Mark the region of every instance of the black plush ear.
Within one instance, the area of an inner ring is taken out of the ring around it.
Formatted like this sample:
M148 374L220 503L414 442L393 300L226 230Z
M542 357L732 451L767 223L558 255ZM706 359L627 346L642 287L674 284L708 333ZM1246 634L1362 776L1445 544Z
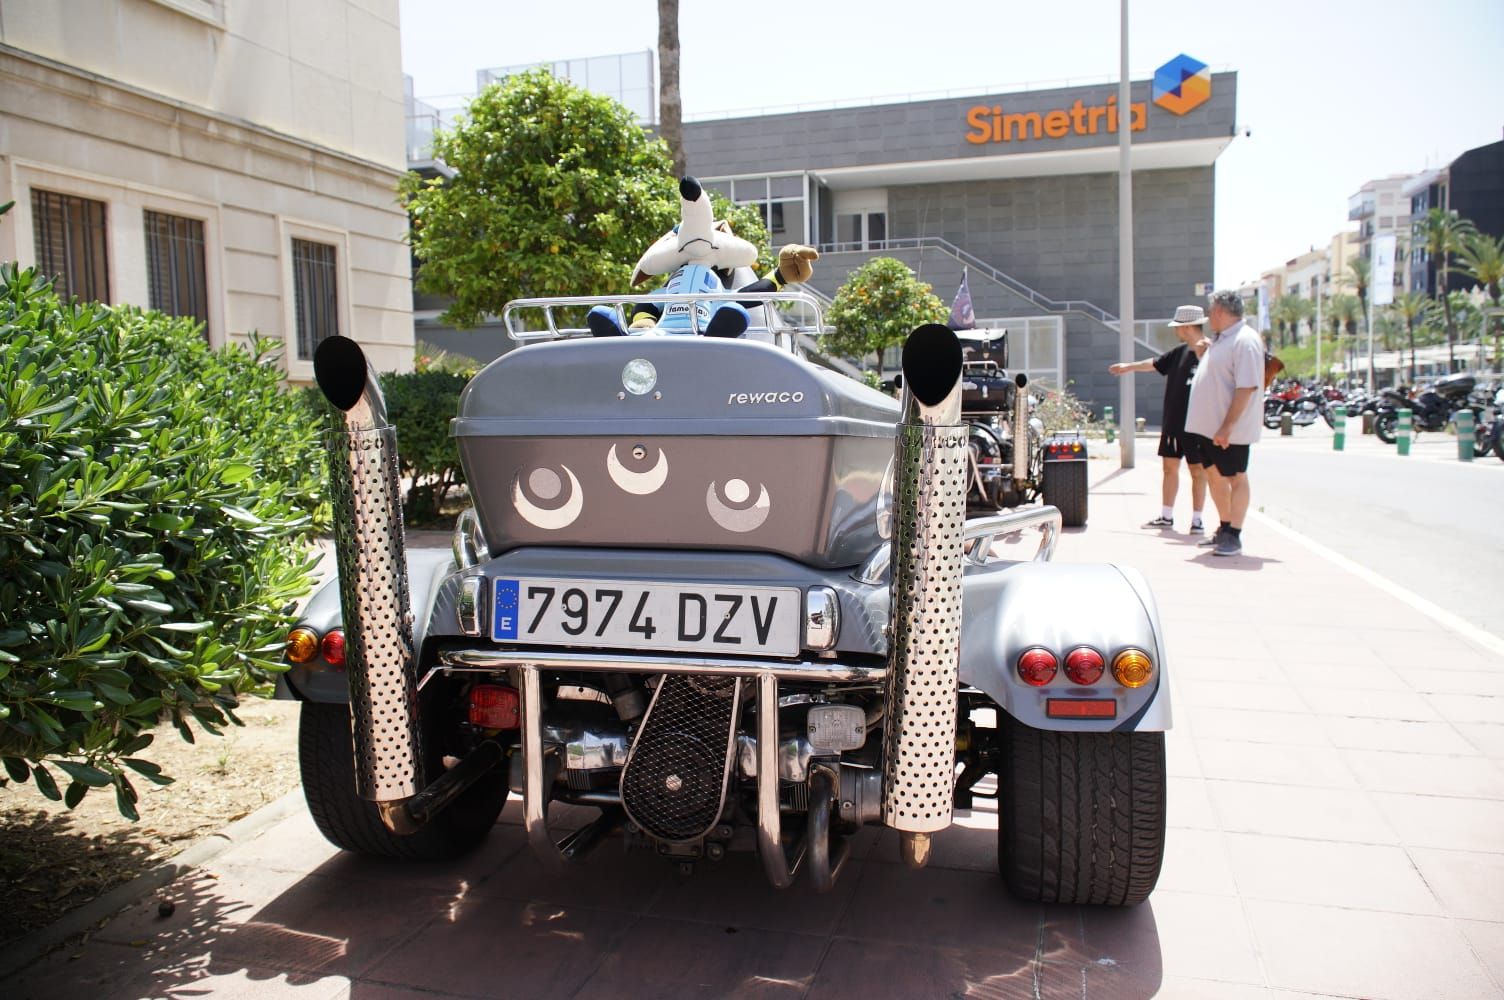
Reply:
M699 200L703 192L702 186L694 177L686 176L680 180L679 190L682 198L687 201L693 202Z
M348 411L358 403L367 385L368 364L360 347L353 339L339 335L325 338L316 348L313 363L316 383L329 401L341 411Z
M909 392L925 406L937 406L954 390L962 372L963 356L960 341L949 327L935 322L917 327L908 337L903 347L901 367Z

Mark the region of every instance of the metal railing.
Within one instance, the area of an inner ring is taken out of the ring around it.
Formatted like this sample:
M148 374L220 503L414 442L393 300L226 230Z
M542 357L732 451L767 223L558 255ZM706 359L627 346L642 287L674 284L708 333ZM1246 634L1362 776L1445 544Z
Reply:
M652 294L534 298L513 300L504 307L502 320L510 338L520 343L533 341L592 336L588 327L560 326L555 311L559 309L604 305L612 308L622 329L629 329L629 306L641 304L664 306L680 303L691 305L688 312L692 334L699 334L701 320L695 305L727 302L756 303L762 306L799 306L814 313L812 323L803 312L797 320L779 309L773 323L749 325L747 333L763 333L776 342L783 338L793 339L802 336L819 336L824 330L821 302L806 292L743 292L727 291L684 294ZM530 313L541 313L545 327L538 330L525 325L524 317Z

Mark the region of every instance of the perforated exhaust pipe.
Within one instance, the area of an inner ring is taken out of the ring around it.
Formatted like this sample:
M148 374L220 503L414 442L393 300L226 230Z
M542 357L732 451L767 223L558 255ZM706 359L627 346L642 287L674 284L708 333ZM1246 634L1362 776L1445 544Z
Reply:
M897 428L894 482L894 532L891 555L891 641L885 693L883 823L899 832L901 855L910 866L921 867L928 861L931 834L949 827L952 818L961 612L961 586L967 462L967 429L961 421L962 349L954 333L944 325L928 324L913 331L903 348L903 416Z
M395 428L389 424L377 375L356 341L338 335L320 342L314 357L315 378L322 393L343 416L343 430L331 430L326 437L330 464L336 554L347 647L347 661L357 794L376 803L384 823L396 833L411 833L418 825L405 807L423 783L417 714L416 667L400 499L401 493Z

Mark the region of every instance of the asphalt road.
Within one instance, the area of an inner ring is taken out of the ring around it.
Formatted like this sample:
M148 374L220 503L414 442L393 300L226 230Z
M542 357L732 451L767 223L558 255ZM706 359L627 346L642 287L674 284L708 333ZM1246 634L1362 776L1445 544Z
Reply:
M1351 436L1343 453L1332 451L1332 433L1323 426L1297 428L1290 439L1270 431L1254 452L1250 472L1254 508L1499 637L1504 638L1504 463L1492 455L1465 464L1456 459L1456 439L1442 434L1421 434L1406 458L1373 437ZM1245 552L1257 552L1257 529L1245 532Z

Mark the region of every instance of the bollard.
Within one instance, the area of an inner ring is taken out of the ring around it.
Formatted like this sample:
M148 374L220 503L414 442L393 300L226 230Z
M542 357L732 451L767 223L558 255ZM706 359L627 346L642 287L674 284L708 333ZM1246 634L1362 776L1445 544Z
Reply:
M1471 410L1461 409L1455 415L1454 420L1457 437L1458 459L1463 462L1473 462L1475 446L1475 430L1474 415Z
M1407 456L1410 452L1412 433L1412 411L1408 409L1400 409L1397 415L1396 443L1399 456Z
M1374 435L1375 413L1372 411L1364 411L1362 414L1362 426L1361 431L1363 435Z
M1137 417L1135 421L1136 431L1140 433L1144 432L1146 428L1146 417Z
M1333 450L1340 452L1345 449L1345 440L1347 416L1345 406L1341 405L1333 406L1334 424Z
M1289 412L1281 413L1280 420L1280 430L1281 436L1293 436L1293 417Z
M1105 406L1103 419L1106 430L1106 441L1110 444L1116 440L1116 432L1114 410L1112 406Z

